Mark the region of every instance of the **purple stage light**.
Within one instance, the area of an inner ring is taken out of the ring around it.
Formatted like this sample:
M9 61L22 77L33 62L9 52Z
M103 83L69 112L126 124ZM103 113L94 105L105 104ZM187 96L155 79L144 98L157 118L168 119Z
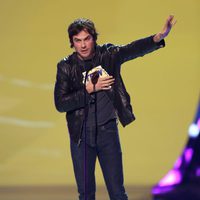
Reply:
M196 176L200 177L200 167L198 168L197 168L196 172Z
M200 117L197 121L197 125L199 129L200 132Z
M152 189L152 194L156 197L161 196L165 196L169 194L173 194L174 191L179 191L180 193L180 187L185 187L190 188L187 190L191 189L191 193L190 196L193 197L194 191L197 187L199 190L200 178L200 101L199 101L197 109L196 117L194 119L193 123L189 126L188 133L189 137L185 147L182 153L178 158L175 163L173 167ZM198 196L198 200L200 199L200 196ZM184 193L185 191L186 190L181 191Z
M179 169L182 163L182 160L180 156L176 161L174 165L175 170L176 169Z
M184 155L186 163L189 163L191 161L193 153L193 149L191 148L186 148L184 152Z
M160 180L158 184L160 187L167 186L171 186L177 184L179 184L181 182L182 178L180 171L175 169L173 169L169 171L165 177L164 175L164 178Z
M155 195L163 193L171 192L170 191L174 188L170 186L168 187L163 187L165 188L160 187L159 189L159 187L155 187L152 189L152 193Z

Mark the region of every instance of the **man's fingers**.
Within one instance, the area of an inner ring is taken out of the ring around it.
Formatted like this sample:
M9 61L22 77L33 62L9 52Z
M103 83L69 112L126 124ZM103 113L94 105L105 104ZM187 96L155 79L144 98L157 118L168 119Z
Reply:
M169 22L171 26L174 26L176 24L177 20L174 19L174 15L169 15L168 19L167 20L168 24Z
M110 78L106 78L105 80L105 76L104 78L99 78L99 81L102 82L106 83L107 82L111 82L115 80L115 79L111 77Z
M103 83L109 83L114 82L115 79L108 79L110 80L105 80L101 82Z
M101 86L108 86L113 84L114 82L114 80L109 80L111 81L105 81L101 83Z
M113 79L113 76L107 76L105 77L101 77L98 79L105 80Z
M109 87L102 87L102 90L110 90L111 88L111 86L107 86Z
M175 25L177 21L174 19L174 15L169 15L163 28L162 32L161 32L164 36L164 38L168 35L171 30L171 28Z
M171 25L174 26L176 24L177 20L173 21L172 20Z
M105 77L99 77L98 81L96 85L96 89L99 90L109 90L110 89L112 84L114 83L115 79L114 80L113 76L107 76Z
M105 83L101 85L101 88L106 87L107 87L111 86L114 82L110 83Z
M173 20L174 16L175 15L169 15L168 20Z

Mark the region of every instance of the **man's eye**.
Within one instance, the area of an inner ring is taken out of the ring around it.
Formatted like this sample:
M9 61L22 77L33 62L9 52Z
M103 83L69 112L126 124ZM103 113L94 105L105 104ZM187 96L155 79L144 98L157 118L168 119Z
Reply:
M89 35L86 39L86 40L90 40L91 38Z
M80 42L80 40L78 39L74 39L74 42Z

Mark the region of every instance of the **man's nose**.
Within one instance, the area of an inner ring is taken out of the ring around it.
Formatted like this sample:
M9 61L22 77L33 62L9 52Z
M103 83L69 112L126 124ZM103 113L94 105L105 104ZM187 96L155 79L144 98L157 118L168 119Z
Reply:
M81 47L84 48L86 46L85 41L82 41L81 43Z

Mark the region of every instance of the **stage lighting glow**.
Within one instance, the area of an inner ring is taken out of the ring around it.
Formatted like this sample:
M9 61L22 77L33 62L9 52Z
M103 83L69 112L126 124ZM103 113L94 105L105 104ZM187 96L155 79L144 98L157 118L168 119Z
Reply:
M198 125L194 123L190 125L188 132L190 137L195 138L199 135L200 127L200 123L198 120Z
M172 195L174 191L176 191L180 192L179 188L182 184L184 185L188 185L188 183L194 183L194 186L199 186L196 188L199 188L200 175L200 162L199 158L200 152L199 143L200 145L200 102L199 102L197 110L196 116L193 122L189 127L188 131L189 139L186 145L181 156L179 156L174 165L173 169L168 172L159 182L159 183L152 188L152 192L155 196L160 195L168 195L168 194ZM194 193L193 189L191 192ZM176 199L180 199L178 198L173 198ZM192 199L194 198L189 198Z
M191 160L193 153L193 149L191 148L187 148L186 150L185 148L184 154L186 163L189 163Z
M162 179L161 180L159 183L159 185L160 187L165 186L169 186L173 185L178 184L181 182L182 178L180 171L178 170L172 169L174 170L169 171L167 175Z
M174 167L176 169L180 168L180 167L182 163L182 158L180 156L176 161Z
M166 193L172 190L174 188L170 186L168 187L162 187L164 188L160 187L154 187L152 191L152 192L154 195L164 193Z
M198 168L197 168L196 172L196 176L200 177L200 167Z
M197 121L197 125L199 129L200 132L200 117Z

